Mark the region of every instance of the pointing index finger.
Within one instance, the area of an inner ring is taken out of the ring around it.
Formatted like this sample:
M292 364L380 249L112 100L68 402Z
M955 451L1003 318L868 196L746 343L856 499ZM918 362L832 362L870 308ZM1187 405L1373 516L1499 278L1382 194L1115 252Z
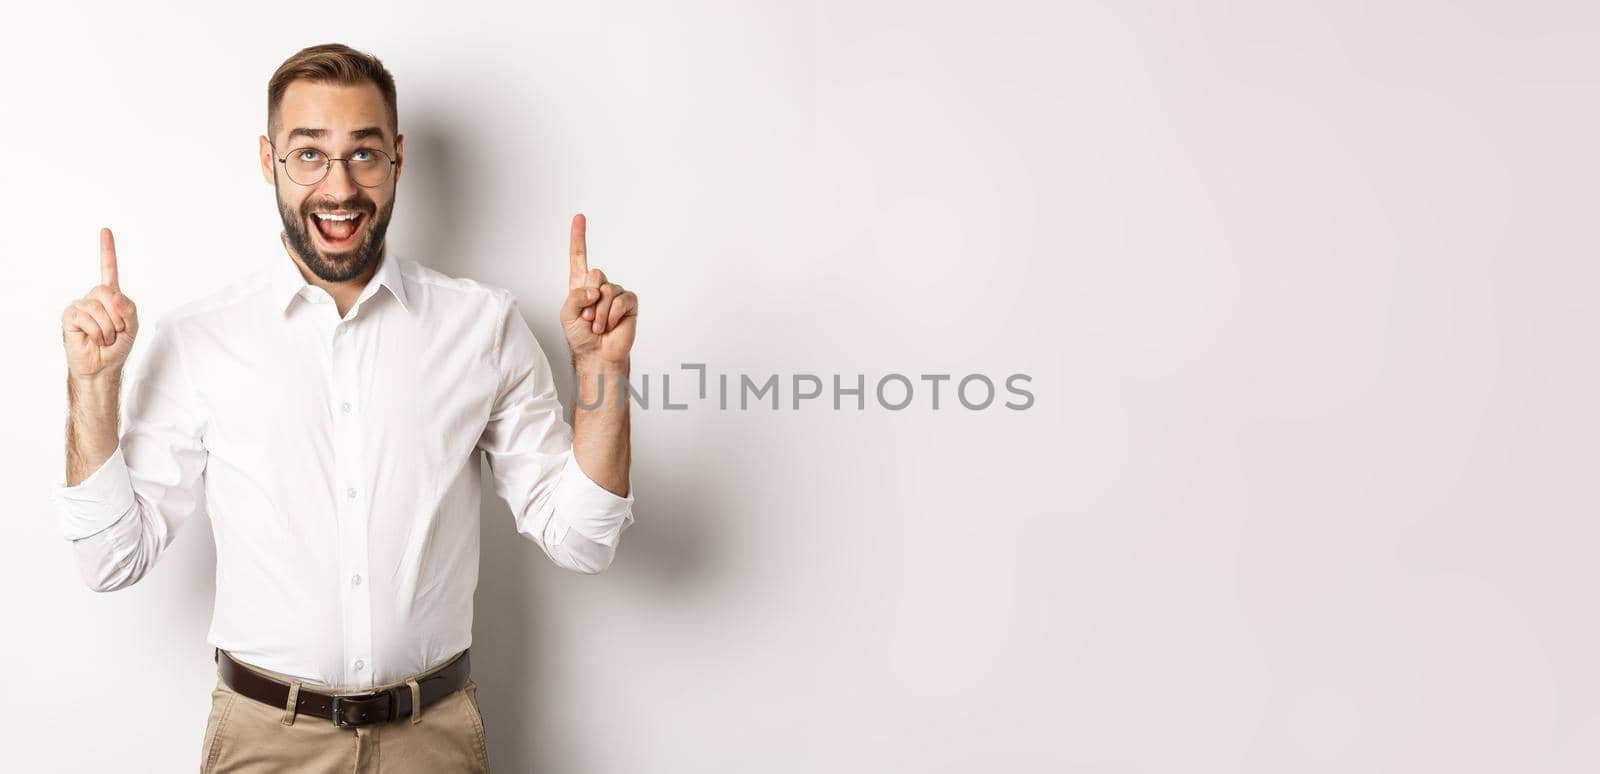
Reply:
M580 213L575 215L571 223L569 257L569 289L576 289L584 286L588 272L586 249L586 217Z
M120 290L118 282L118 272L114 238L109 228L102 228L100 232L100 268L101 284L106 285L116 290Z

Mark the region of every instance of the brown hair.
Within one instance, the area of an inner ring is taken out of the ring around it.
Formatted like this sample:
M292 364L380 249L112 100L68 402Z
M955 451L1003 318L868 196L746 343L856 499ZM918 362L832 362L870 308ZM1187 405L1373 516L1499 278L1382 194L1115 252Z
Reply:
M391 135L397 132L396 88L393 77L377 57L342 44L330 43L305 48L285 60L270 79L268 87L268 123L269 137L275 138L278 109L284 94L290 84L296 81L307 81L348 85L370 82L378 88L388 109Z

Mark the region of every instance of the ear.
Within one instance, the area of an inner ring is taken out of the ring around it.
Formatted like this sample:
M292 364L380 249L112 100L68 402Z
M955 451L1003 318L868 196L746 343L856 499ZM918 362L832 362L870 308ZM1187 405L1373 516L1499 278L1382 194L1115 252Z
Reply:
M275 161L271 144L266 136L260 136L258 141L261 172L265 181L269 186L274 184L274 171L273 166Z
M395 181L397 183L404 163L404 135L397 133L395 139L395 158L396 164L394 170L394 175Z

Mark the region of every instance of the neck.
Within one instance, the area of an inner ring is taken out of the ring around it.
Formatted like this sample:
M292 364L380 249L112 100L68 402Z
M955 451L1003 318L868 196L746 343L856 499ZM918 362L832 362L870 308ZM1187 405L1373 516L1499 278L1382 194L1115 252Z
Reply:
M280 240L295 266L307 283L323 289L334 299L339 316L342 318L359 297L386 257L386 244L379 246L379 259L361 275L345 281L331 282L324 280L309 269L304 260L293 248L284 233L280 232Z

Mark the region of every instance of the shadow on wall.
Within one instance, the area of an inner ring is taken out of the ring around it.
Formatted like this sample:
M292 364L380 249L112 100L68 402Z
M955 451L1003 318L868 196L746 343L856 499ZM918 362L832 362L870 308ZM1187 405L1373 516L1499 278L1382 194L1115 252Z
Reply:
M640 493L633 525L626 531L612 567L600 576L584 576L557 568L532 541L517 533L509 507L494 494L491 474L478 453L482 486L480 575L474 609L473 662L494 768L514 771L582 769L585 744L613 744L605 717L578 724L602 731L590 739L544 739L545 730L559 726L557 698L539 690L548 675L562 671L564 654L541 649L540 629L551 625L551 594L575 584L603 584L618 599L670 600L690 591L707 546L709 513L697 481L708 472L696 470L697 449L676 447L671 455L646 453L639 440L646 415L634 411L634 484ZM407 118L405 184L395 217L397 225L404 211L406 255L446 275L474 277L474 266L500 259L493 255L465 255L480 195L471 181L475 161L469 157L471 144L441 118L415 113ZM568 347L557 323L552 291L538 299L519 299L519 306L552 365L570 424L575 387ZM521 206L541 212L557 205L530 200Z
M460 167L468 159L458 158L446 125L426 114L407 115L403 132L405 139L405 162L396 196L396 210L390 234L405 256L444 273L459 277L466 272L466 261L460 250L461 220L471 209L466 200L471 197L471 192L464 190Z

